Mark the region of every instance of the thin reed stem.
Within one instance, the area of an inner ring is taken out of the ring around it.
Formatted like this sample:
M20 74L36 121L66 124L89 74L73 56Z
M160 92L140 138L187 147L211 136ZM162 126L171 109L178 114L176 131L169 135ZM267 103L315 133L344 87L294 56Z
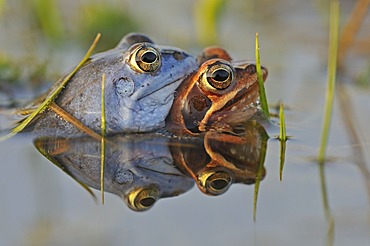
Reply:
M259 45L258 33L256 33L256 65L257 73L258 83L260 98L261 108L265 116L268 118L270 117L269 112L268 104L266 95L265 91L264 82L262 74L260 58Z
M337 67L338 45L339 21L339 4L338 0L332 0L330 6L330 31L329 42L328 65L327 85L326 92L326 99L324 113L324 118L322 130L320 147L318 155L318 162L322 164L325 160L326 151L328 140L332 113L334 97L335 92L336 76Z
M105 163L105 142L106 128L106 124L105 105L105 74L103 74L102 76L102 80L101 99L101 173L100 182L101 194L102 206L104 203L104 183Z

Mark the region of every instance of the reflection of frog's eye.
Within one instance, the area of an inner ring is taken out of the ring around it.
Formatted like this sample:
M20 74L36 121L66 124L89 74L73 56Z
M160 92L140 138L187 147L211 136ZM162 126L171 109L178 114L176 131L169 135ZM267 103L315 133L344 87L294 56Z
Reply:
M142 44L136 48L132 54L130 61L131 65L133 65L135 69L140 71L143 72L154 72L160 67L161 63L161 56L158 50L146 44Z
M224 193L229 188L233 181L231 175L228 173L224 171L209 171L204 173L199 177L198 178L202 187L204 188L206 193L212 195L219 195Z
M154 186L148 186L150 187L139 188L135 189L128 194L127 199L127 205L132 209L136 211L144 211L150 209L159 198L160 194L158 188Z
M233 76L234 76L233 70L229 64L218 62L213 65L213 66L209 67L208 71L206 73L206 78L209 85L218 90L222 90L228 88L233 80Z

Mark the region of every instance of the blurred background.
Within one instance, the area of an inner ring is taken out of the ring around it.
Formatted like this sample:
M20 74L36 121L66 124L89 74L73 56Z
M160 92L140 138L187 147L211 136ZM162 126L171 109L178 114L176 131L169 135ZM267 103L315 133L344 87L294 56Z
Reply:
M365 14L341 63L338 79L342 89L336 96L328 150L329 161L322 171L315 161L320 140L326 84L329 29L329 1L217 0L179 1L119 0L100 1L84 0L75 1L67 0L0 0L0 105L9 105L11 100L25 101L37 95L80 61L97 33L103 34L95 52L113 48L125 34L132 31L148 34L157 44L177 46L196 55L207 45L219 45L228 50L234 59L255 59L255 33L259 32L261 63L269 69L266 88L271 110L282 100L286 106L287 134L293 137L288 141L283 182L279 181L280 142L274 139L279 127L267 129L270 136L265 165L267 173L260 187L257 210L257 221L253 222L253 185L234 185L223 196L207 197L195 188L178 197L159 201L151 210L143 213L132 212L117 196L107 194L105 205L96 204L86 191L37 152L30 139L19 137L0 143L1 166L0 181L0 245L142 245L146 243L154 245L222 245L226 243L234 245L369 245L370 241L370 163L370 131L368 125L370 118L370 16L367 1L340 0L340 31L344 29L356 5L365 1ZM333 221L327 220L328 208Z

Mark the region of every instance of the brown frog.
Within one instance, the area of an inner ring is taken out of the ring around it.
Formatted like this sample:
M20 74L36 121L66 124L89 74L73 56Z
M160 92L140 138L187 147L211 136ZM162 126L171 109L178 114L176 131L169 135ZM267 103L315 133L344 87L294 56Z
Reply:
M199 69L195 71L182 82L176 93L175 100L166 121L167 130L179 135L188 134L193 135L205 131L209 128L215 128L222 131L229 131L235 125L246 121L255 114L258 108L258 99L259 95L256 68L256 63L248 61L233 61L228 53L221 48L215 47L208 47L198 57ZM263 79L266 79L268 72L266 68L262 66L262 71Z

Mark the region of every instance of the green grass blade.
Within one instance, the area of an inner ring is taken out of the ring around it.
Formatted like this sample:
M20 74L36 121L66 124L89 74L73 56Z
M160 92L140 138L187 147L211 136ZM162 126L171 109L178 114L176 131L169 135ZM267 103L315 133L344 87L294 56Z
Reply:
M284 110L284 106L282 101L280 104L279 112L280 124L280 134L279 138L281 141L285 141L287 140L286 131L285 121Z
M331 0L330 5L330 28L329 45L328 64L328 68L326 98L325 109L322 133L321 138L321 143L318 155L318 159L320 176L321 188L323 203L325 214L327 220L329 225L328 232L328 244L333 246L334 238L334 220L331 213L329 203L324 170L325 166L325 156L329 133L334 97L336 77L338 54L339 21L339 0Z
M71 78L90 57L97 44L101 36L99 32L94 41L82 60L81 61L70 74L67 75L56 89L50 93L49 97L44 100L39 107L32 112L29 116L18 125L11 130L10 133L4 136L0 137L0 142L10 138L23 130L37 115L45 110L54 100L59 94Z
M279 117L280 115L280 134L279 138L280 142L280 173L280 181L282 181L282 177L285 160L286 144L287 139L286 132L285 120L284 111L284 106L282 102L280 104Z
M103 74L102 77L102 81L101 100L101 173L100 182L101 194L102 204L104 204L104 183L105 163L105 142L106 128L106 124L105 105L105 74Z
M269 111L267 99L265 91L264 83L262 75L261 67L260 58L259 46L258 33L256 33L256 63L257 73L258 83L260 98L261 107L264 114L268 119L269 117Z
M322 130L320 147L317 159L319 163L325 163L325 158L326 150L329 134L331 118L334 98L336 78L337 63L338 51L338 44L339 22L339 4L338 0L332 0L330 6L330 31L329 42L328 65L327 87L326 92L326 99L324 113L324 118Z

